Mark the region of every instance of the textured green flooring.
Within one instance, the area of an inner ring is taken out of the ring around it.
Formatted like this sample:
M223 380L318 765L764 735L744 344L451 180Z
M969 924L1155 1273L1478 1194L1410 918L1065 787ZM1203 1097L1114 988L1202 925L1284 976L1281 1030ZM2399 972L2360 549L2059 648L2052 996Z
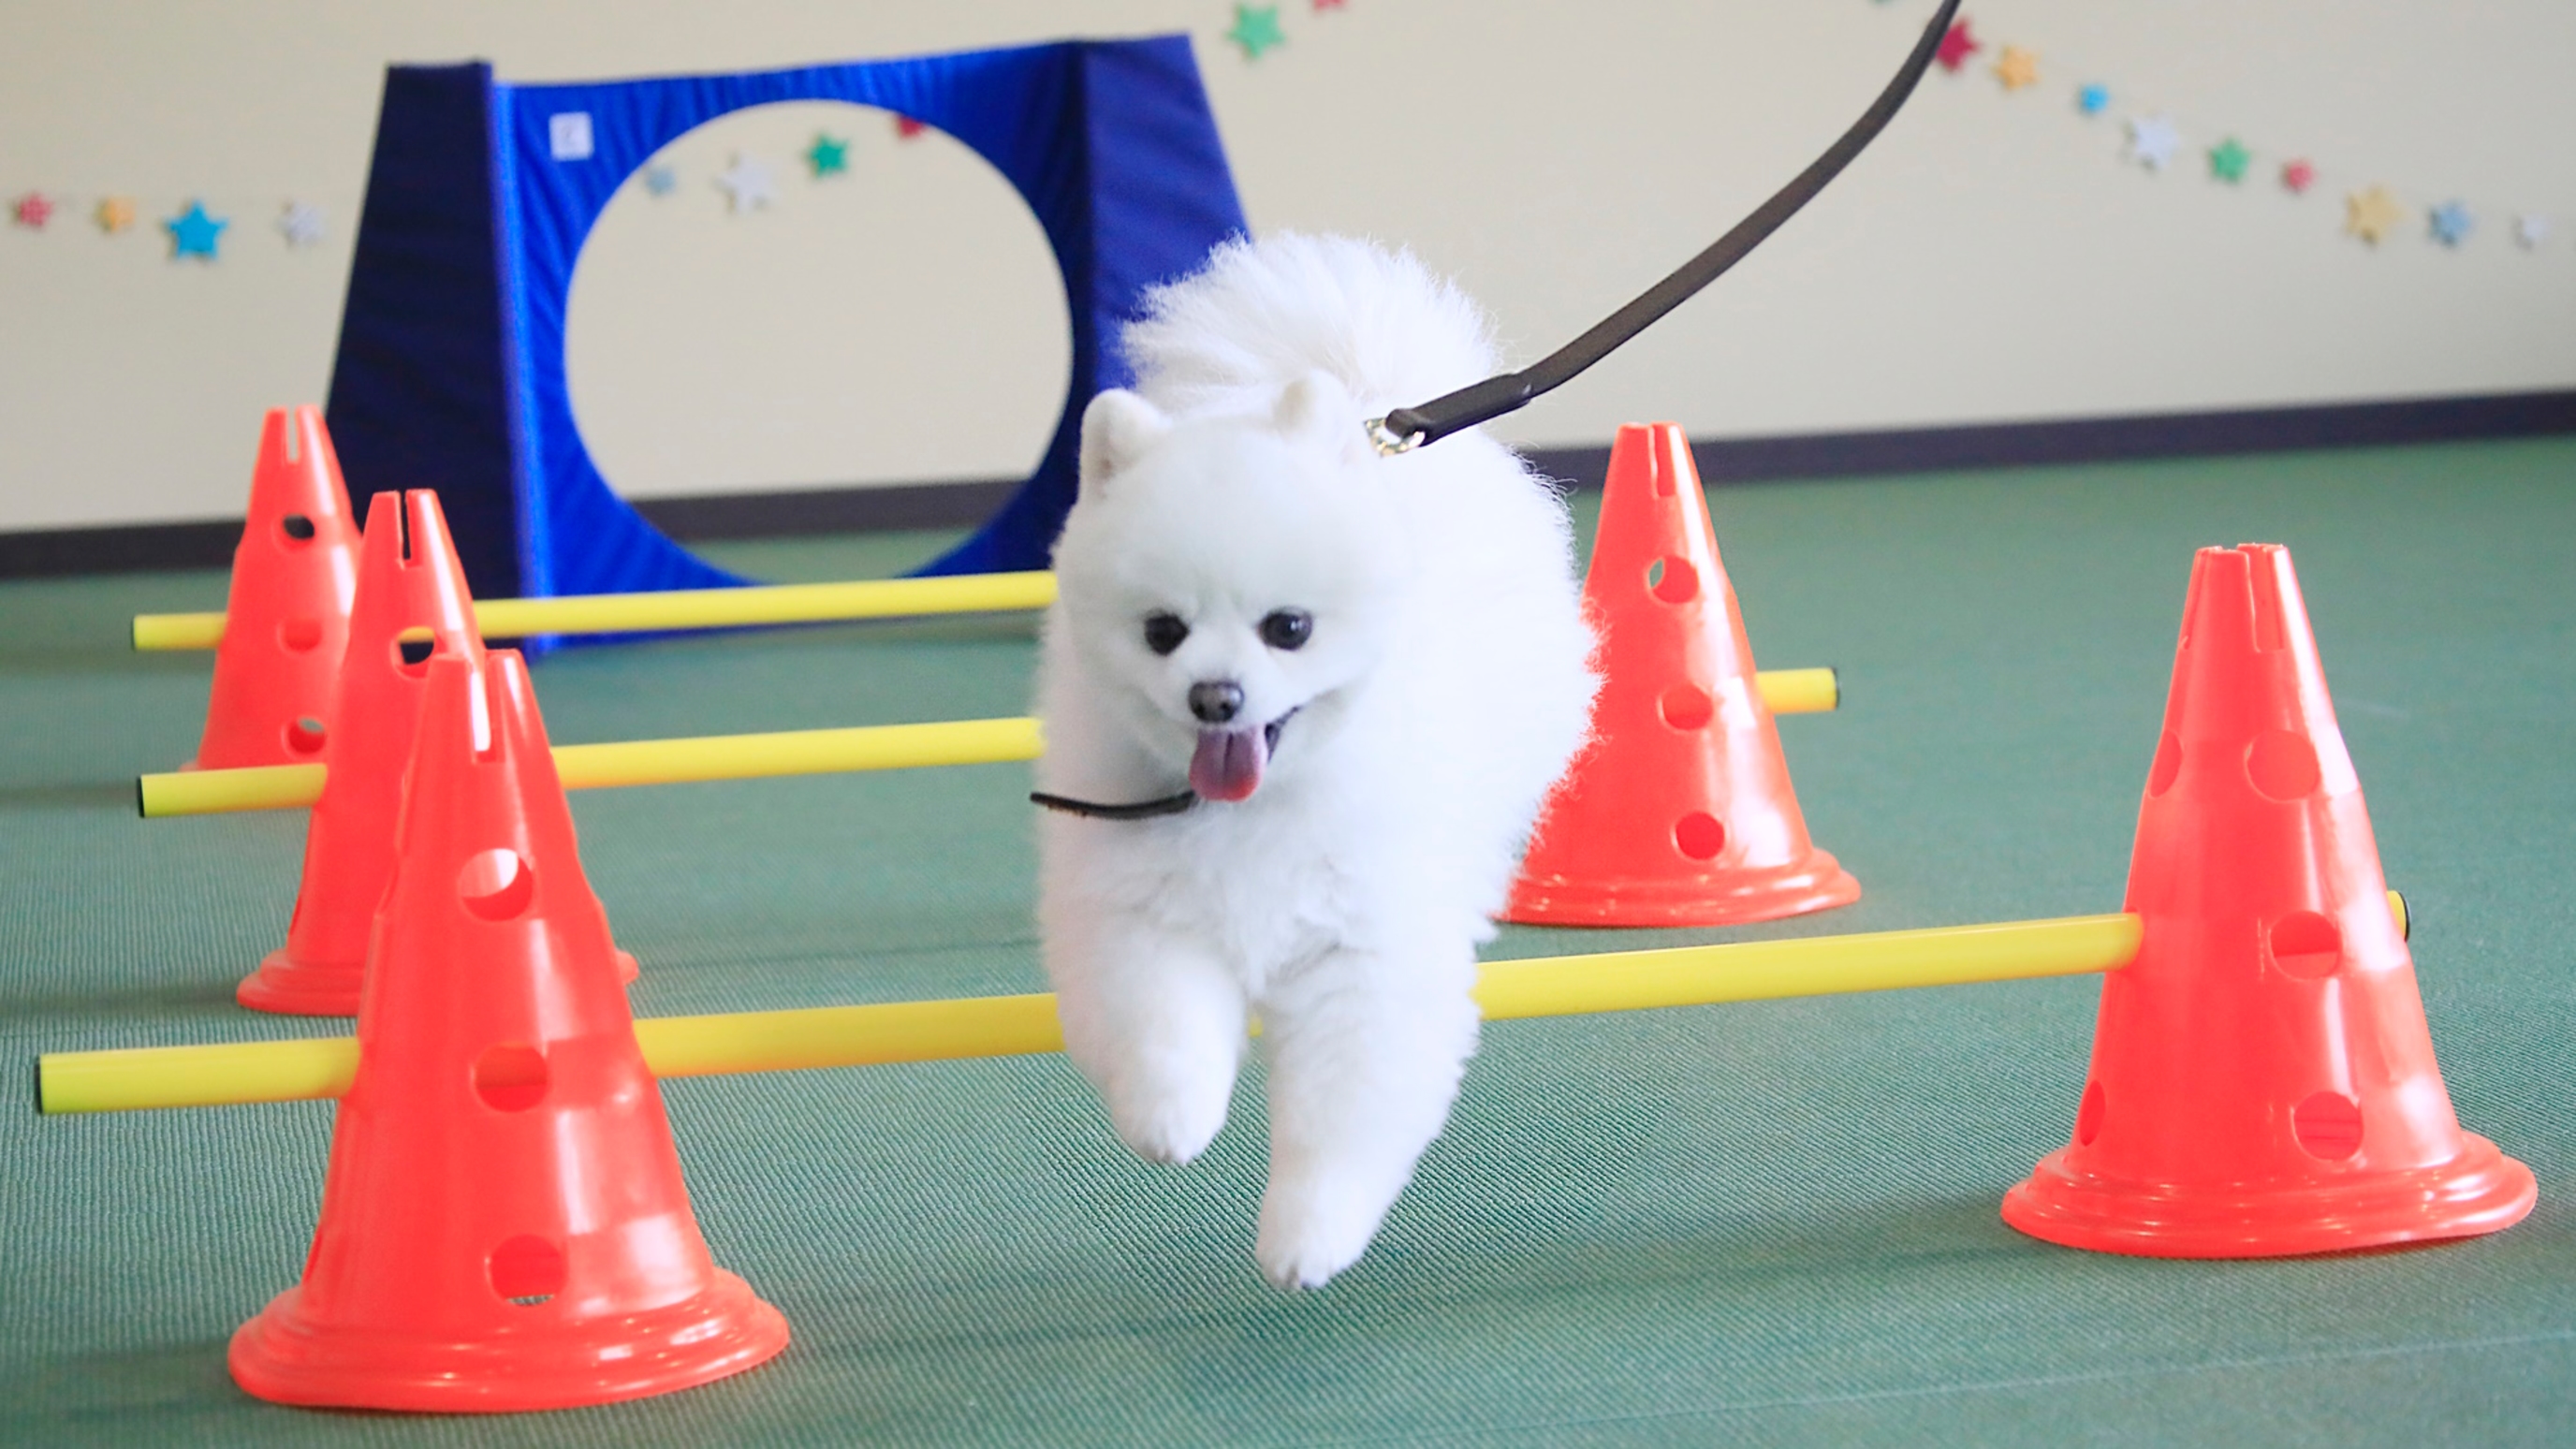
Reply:
M1323 1293L1290 1299L1260 1284L1248 1258L1261 1166L1258 1094L1199 1166L1155 1170L1128 1159L1061 1058L675 1082L666 1092L706 1236L795 1326L790 1352L756 1374L653 1402L500 1422L307 1413L254 1403L225 1378L224 1338L297 1273L318 1196L331 1111L319 1104L64 1120L0 1114L0 1439L48 1443L1021 1443L1026 1444L2565 1443L2576 1416L2576 1218L2572 1220L2576 772L2576 441L2549 441L1741 489L1715 498L1722 541L1765 663L1841 665L1848 708L1783 726L1812 829L1867 885L1859 906L1775 931L1845 931L2115 909L2193 545L2260 539L2292 544L2391 877L2419 908L2415 948L2435 1036L2460 1116L2535 1167L2542 1205L2501 1237L2423 1250L2225 1266L2087 1256L2023 1240L1996 1219L1998 1196L2067 1131L2098 988L2075 980L1496 1026L1443 1139L1366 1260ZM137 821L130 778L189 752L209 660L124 652L124 616L220 600L212 573L0 584L0 1045L22 1073L38 1051L310 1032L234 1009L231 983L283 934L303 828L295 814ZM645 972L634 1000L648 1014L1033 989L1032 856L1020 766L580 794L587 871ZM1032 649L1025 619L815 630L571 652L537 672L557 741L1020 713ZM932 547L916 537L738 544L709 552L780 579L894 571ZM1510 932L1496 950L1517 955L1719 935Z

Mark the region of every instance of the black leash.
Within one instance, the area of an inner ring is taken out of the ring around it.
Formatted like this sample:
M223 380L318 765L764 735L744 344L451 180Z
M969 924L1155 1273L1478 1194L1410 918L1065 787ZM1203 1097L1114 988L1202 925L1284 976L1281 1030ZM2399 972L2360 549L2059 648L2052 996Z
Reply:
M1367 425L1372 443L1382 454L1402 453L1516 410L1575 377L1711 283L1772 234L1841 172L1890 122L1928 70L1959 6L1959 0L1944 0L1901 69L1863 116L1809 167L1716 242L1658 284L1562 348L1527 369L1483 381L1416 406L1397 409Z
M1582 373L1723 274L1773 233L1829 183L1887 126L1929 69L1961 0L1944 0L1902 67L1865 114L1810 166L1707 249L1633 301L1530 368L1490 379L1367 423L1370 440L1382 455L1406 452L1520 408ZM1200 802L1192 789L1174 795L1132 804L1103 804L1035 791L1028 798L1040 807L1088 818L1130 821L1183 813Z

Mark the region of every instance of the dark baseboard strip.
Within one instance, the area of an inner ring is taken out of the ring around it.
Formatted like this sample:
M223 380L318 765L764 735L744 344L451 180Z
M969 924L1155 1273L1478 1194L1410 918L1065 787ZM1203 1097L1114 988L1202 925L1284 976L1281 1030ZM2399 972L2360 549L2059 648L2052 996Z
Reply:
M2242 454L2576 433L2576 390L2524 394L2264 409L1695 441L1692 450L1704 483L1718 484ZM1608 448L1532 449L1529 456L1544 474L1586 487L1598 486L1606 473Z
M1692 446L1703 479L1712 484L2253 453L2576 433L2576 390L2490 396L1701 441ZM836 532L972 527L996 511L1017 486L1017 479L942 484L822 489L636 500L637 511L676 540L695 541ZM235 519L0 534L0 578L228 565L243 524ZM1529 450L1534 464L1551 477L1597 487L1607 470L1606 447Z
M981 523L1006 502L1021 480L1009 479L934 484L807 490L758 494L710 495L634 500L636 510L670 537L688 542L819 533L965 528Z
M217 520L0 533L0 578L10 578L204 567L228 567L245 525L239 517Z

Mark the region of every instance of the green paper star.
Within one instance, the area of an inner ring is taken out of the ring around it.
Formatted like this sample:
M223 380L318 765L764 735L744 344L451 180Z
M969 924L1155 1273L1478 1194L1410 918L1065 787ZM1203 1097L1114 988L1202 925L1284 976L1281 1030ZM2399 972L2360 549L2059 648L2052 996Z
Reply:
M2233 184L2241 182L2251 159L2251 153L2231 136L2208 152L2212 177Z
M1235 7L1235 24L1224 34L1242 47L1248 60L1256 60L1267 50L1284 43L1285 38L1280 28L1279 5L1255 7L1239 3Z
M846 173L848 169L847 152L850 142L846 139L835 138L819 132L814 142L805 154L815 178L819 179L828 175Z

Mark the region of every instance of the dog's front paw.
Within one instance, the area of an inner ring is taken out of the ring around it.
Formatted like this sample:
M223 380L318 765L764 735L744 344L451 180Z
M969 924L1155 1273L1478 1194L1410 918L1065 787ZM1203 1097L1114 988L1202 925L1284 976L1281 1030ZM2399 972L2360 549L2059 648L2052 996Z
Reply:
M1255 1255L1263 1274L1282 1290L1317 1289L1364 1254L1389 1204L1379 1194L1338 1192L1325 1184L1310 1182L1288 1185L1274 1181L1263 1203Z
M1191 1161L1205 1149L1225 1124L1232 1085L1232 1074L1208 1071L1193 1074L1165 1073L1146 1078L1140 1074L1123 1079L1106 1094L1113 1126L1132 1151L1150 1162L1181 1164Z

